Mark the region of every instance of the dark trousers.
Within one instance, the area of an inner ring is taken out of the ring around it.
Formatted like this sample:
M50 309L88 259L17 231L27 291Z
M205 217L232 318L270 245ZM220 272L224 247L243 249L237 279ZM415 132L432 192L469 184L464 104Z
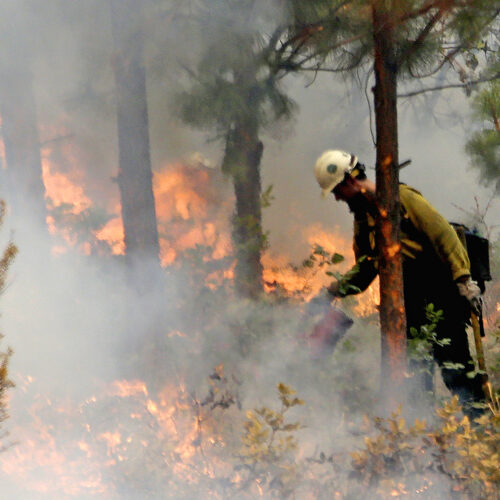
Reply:
M453 280L450 272L440 261L429 259L412 260L407 258L403 265L404 295L407 323L407 337L411 338L410 328L414 326L418 331L422 325L430 323L426 316L426 305L433 303L435 311L442 310L445 316L437 324L436 331L437 339L450 338L450 345L440 346L434 343L432 349L433 358L440 366L443 380L448 389L454 394L458 395L461 404L466 408L472 402L477 402L483 400L483 395L480 377L471 378L466 374L474 370L474 364L470 353L466 329L466 324L470 315L470 309L467 300L459 295L457 287ZM423 389L432 390L432 377L424 374ZM446 362L463 365L463 368L455 367L451 368L444 365Z

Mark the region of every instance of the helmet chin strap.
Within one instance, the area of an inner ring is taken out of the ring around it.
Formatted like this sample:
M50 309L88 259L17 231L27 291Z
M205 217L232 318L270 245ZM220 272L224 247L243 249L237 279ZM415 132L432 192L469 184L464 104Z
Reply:
M350 172L350 174L352 177L356 177L360 174L364 174L366 173L366 169L365 165L358 162L353 168Z

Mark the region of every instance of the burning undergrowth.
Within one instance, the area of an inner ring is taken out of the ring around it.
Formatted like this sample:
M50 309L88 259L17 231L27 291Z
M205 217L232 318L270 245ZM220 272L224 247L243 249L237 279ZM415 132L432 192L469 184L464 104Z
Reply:
M133 307L112 308L108 291L89 287L70 297L56 296L58 305L68 310L72 323L43 338L43 344L59 346L50 359L42 355L31 367L35 373L14 376L18 386L12 395L9 431L16 444L0 457L7 491L17 498L137 499L150 498L253 498L270 493L262 479L262 463L258 475L242 457L242 440L246 411L267 400L272 408L277 379L284 380L321 403L301 407L309 426L336 417L340 423L347 409L340 393L354 383L362 391L361 379L346 369L351 349L347 343L338 351L345 364L327 372L328 361L313 363L309 358L298 330L312 326L299 302L270 294L260 303L236 300L229 286L213 290L202 283L186 292L185 286L178 286L183 293L173 294L165 311L158 312L133 298L126 299ZM97 353L104 345L95 333L109 334L108 329L120 330L123 342L127 340L125 324L109 323L110 311L127 316L130 330L138 330L138 334L121 350L118 371L128 378L116 381L94 368L106 361L106 356ZM283 451L283 463L276 466L281 480L273 482L272 495L281 490L282 475L300 448ZM65 275L67 288L86 283L78 278L70 279L68 269ZM98 314L93 311L105 295L108 305ZM53 308L45 290L39 290L45 301L43 307ZM71 352L71 356L57 372L54 365ZM311 431L307 449L319 441ZM156 308L164 309L168 298L163 295ZM85 384L78 393L66 390L75 385ZM84 337L94 348L82 349ZM61 255L57 260L57 270L65 261ZM338 430L332 430L328 439L338 436ZM74 316L75 307L83 310ZM135 319L130 309L139 313ZM36 308L41 304L25 303ZM266 482L274 479L266 474ZM172 270L165 275L172 278Z
M92 396L77 405L44 399L34 393L37 384L35 380L26 380L22 387L23 397L31 410L11 431L22 439L11 451L2 463L3 472L13 479L25 483L29 492L47 494L47 498L182 498L189 492L212 491L205 483L214 481L213 499L218 497L214 482L220 477L228 475L228 462L221 458L229 441L224 434L229 427L222 424L229 419L229 411L217 412L217 407L226 410L236 404L237 392L228 392L222 368L218 367L210 377L211 386L203 400L187 391L181 382L169 385L153 396L142 381L116 381L101 387L98 395Z
M187 389L181 381L168 385L153 396L142 381L118 381L102 386L100 392L77 405L46 400L30 393L36 386L36 380L26 379L21 389L31 408L12 430L21 437L21 441L0 458L2 471L9 481L22 483L28 498L126 499L193 498L234 499L274 498L285 499L361 498L476 498L495 499L498 492L500 414L487 414L475 427L461 414L456 398L438 410L438 417L431 425L419 420L409 426L399 410L387 418L364 419L362 423L330 417L330 427L334 428L335 442L326 444L323 430L308 425L312 422L310 410L317 411L315 404L301 399L289 386L279 383L273 398L265 398L268 404L246 409L241 397L243 382L219 365L209 376L201 394Z
M3 474L15 498L57 498L96 499L195 498L295 498L300 499L414 497L445 498L449 488L438 481L444 464L433 459L423 465L412 460L431 442L439 445L452 435L465 441L472 432L462 420L452 421L448 411L445 429L439 435L421 425L415 430L401 424L401 415L375 422L375 428L362 430L362 413L375 411L379 357L377 326L372 314L376 311L376 287L361 300L344 301L344 308L358 320L331 356L312 361L303 338L317 319L308 310L308 302L331 278L328 273L341 272L352 263L341 255L350 255L350 243L338 233L311 226L303 234L313 250L300 265L290 265L288 257L264 256L266 293L258 302L236 298L232 285L233 258L230 240L230 208L220 190L219 173L203 164L172 164L156 174L155 182L165 289L147 297L126 296L121 281L96 286L86 267L73 279L67 261L82 266L80 259L70 260L75 247L88 258L122 255L119 204L99 212L81 187L83 179L58 172L46 162L44 169L52 231L60 237L59 253L51 270L65 277L55 304L41 303L66 321L46 342L53 345L63 336L83 365L67 361L64 369L67 379L88 377L84 397L67 394L24 374L16 376L18 386L12 397L11 437L18 443L0 457ZM108 336L114 336L110 350L121 379L91 371L95 365L109 362L107 356L97 356ZM470 492L462 474L486 473L471 464L467 472L448 468L443 476L462 491ZM408 476L414 469L423 481L417 483ZM106 261L106 280L115 262ZM66 352L62 348L51 359L56 359ZM40 280L49 284L54 273ZM478 437L494 436L493 430ZM34 286L24 283L32 295ZM363 444L364 434L373 436ZM458 455L465 449L455 446Z

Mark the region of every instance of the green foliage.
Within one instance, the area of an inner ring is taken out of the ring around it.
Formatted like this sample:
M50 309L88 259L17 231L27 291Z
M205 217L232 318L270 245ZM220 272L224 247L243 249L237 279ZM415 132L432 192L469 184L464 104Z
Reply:
M302 427L300 423L287 423L285 414L294 406L303 405L304 401L294 396L296 392L282 382L277 386L281 403L281 409L277 411L265 407L246 412L245 432L242 438L243 445L239 453L239 457L248 472L248 477L244 483L244 487L256 482L269 490L272 497L281 498L288 498L293 492L296 485L297 475L297 466L294 459L293 453L297 448L297 441L293 433Z
M401 2L393 1L380 2L378 6L381 11L385 7L391 18L392 40L399 78L421 78L433 75L450 62L461 57L473 66L470 48L478 46L495 16L495 8L492 2L485 0L470 2L451 1L444 3L430 3L423 0L410 0ZM365 0L317 0L306 2L293 0L287 4L291 21L290 35L288 40L290 53L303 51L304 57L295 61L295 70L312 70L351 71L368 63L373 57L373 33L372 2Z
M18 252L17 248L11 241L4 250L2 255L0 258L0 294L4 289L6 284L7 274L8 270ZM6 206L4 201L0 199L0 227L3 223L6 211Z
M252 0L204 0L195 10L193 27L201 43L199 60L195 68L188 68L190 87L176 96L176 112L187 125L212 132L217 140L223 141L225 149L222 170L232 178L236 196L236 214L233 220L234 225L233 238L236 249L237 265L235 275L235 285L241 295L257 296L262 290L260 258L268 237L262 230L261 209L271 201L271 189L261 195L260 168L263 146L259 138L264 128L291 117L294 109L294 103L283 90L274 58L279 37L280 25L275 19L275 9L267 2L256 2Z
M237 249L237 251L249 253L253 253L258 252L260 255L260 251L266 249L268 245L268 233L262 232L262 227L259 219L254 215L247 215L243 217L233 216L233 225L236 238L234 238Z
M8 410L7 391L14 386L13 382L9 379L8 367L9 361L13 353L11 349L9 348L5 351L0 352L0 423L5 421L8 417ZM0 294L5 289L8 270L14 259L18 251L17 248L11 241L4 250L0 258ZM6 211L6 206L4 201L0 199L0 227L3 223ZM4 336L0 335L0 339Z
M471 158L473 167L479 171L480 177L483 183L489 186L493 185L497 195L500 195L500 82L496 81L490 84L476 95L473 101L473 110L475 120L481 125L481 129L474 132L466 145L466 151Z
M275 199L272 190L273 192L273 186L271 183L261 194L261 200L260 204L262 209L267 208L269 208L274 200Z
M297 405L301 405L305 403L296 397L290 398L296 393L291 388L281 382L278 386L279 397L281 401L281 407L279 411L275 411L266 407L246 412L245 434L242 439L243 446L240 452L240 456L246 464L250 465L254 469L261 462L270 462L282 459L284 455L296 449L296 440L290 433L302 427L297 423L285 423L285 413L291 408Z
M351 278L359 272L360 265L366 260L367 256L361 256L357 261L355 265L347 272L345 274L335 273L332 275L339 281L339 293L344 296L346 295L359 293L361 291L360 288L350 283Z
M268 13L266 9L259 11L252 0L212 0L201 4L206 4L194 18L200 20L197 29L201 28L203 49L196 70L188 69L192 84L190 89L179 94L176 99L178 113L184 122L198 128L216 131L216 137L224 139L233 127L250 121L263 127L282 119L288 119L293 111L294 103L282 90L274 72L269 57L271 51L263 29L272 17L264 18Z
M416 420L414 426L408 426L405 419L401 415L401 408L386 419L376 417L371 421L365 417L363 432L368 434L372 428L376 434L372 437L365 436L364 441L365 448L358 452L351 453L354 476L366 486L374 489L378 495L374 498L382 498L394 488L398 488L398 484L408 478L423 472L428 462L428 457L425 451L421 438L427 428L426 420Z
M324 271L327 276L334 277L339 283L339 291L342 296L359 293L361 291L360 288L350 283L352 277L358 273L361 265L368 258L365 256L361 256L357 261L355 265L350 268L347 272L343 274L338 271L335 271L333 267L338 264L344 262L345 258L340 254L336 252L330 254L321 246L315 243L311 254L303 263L304 267L312 268L316 267L319 269L323 268Z
M443 317L443 311L441 310L435 311L433 303L426 306L426 317L429 323L422 325L418 330L411 326L410 331L412 338L408 340L407 348L408 358L418 361L433 361L432 349L434 345L442 346L449 345L451 341L449 338L438 339L436 329L439 322Z
M0 352L0 424L4 422L9 417L8 410L8 390L15 386L9 376L9 362L13 352L11 348L7 348L7 350ZM0 451L4 450L9 446L3 442L0 447ZM1 433L0 438L2 440L6 437L6 433ZM0 335L0 341L4 336Z
M352 453L352 464L357 478L367 487L374 490L377 494L372 498L385 498L393 492L398 490L400 494L414 490L426 493L426 498L432 498L437 494L446 499L446 484L442 479L448 479L449 494L460 491L468 498L478 498L496 500L500 486L500 416L489 412L477 420L473 426L468 417L459 416L461 409L456 396L436 411L440 420L433 428L424 421L416 420L413 426L408 426L400 411L395 412L387 419L375 418L371 424L367 419L365 431L369 432L370 425L375 431L374 437L365 437L365 447L361 451ZM442 474L441 478L437 474L437 470Z

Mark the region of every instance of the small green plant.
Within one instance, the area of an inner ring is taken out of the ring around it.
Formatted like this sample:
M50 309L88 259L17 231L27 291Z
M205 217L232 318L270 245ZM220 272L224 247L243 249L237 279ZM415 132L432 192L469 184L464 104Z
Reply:
M261 207L262 209L269 208L274 200L275 200L275 198L273 194L273 186L271 183L261 194Z
M373 493L371 498L387 498L391 496L406 495L410 498L420 498L419 494L425 493L424 498L449 498L444 493L444 488L450 488L449 493L454 499L459 491L463 494L459 498L479 498L489 500L497 500L500 487L500 415L494 412L487 412L472 424L469 418L461 413L458 397L454 397L435 412L440 420L432 427L427 424L425 420L415 420L414 426L408 426L400 411L394 412L390 418L365 419L364 433L376 432L364 438L364 449L351 453L352 460L353 476L362 484Z
M353 267L349 271L344 274L337 272L333 273L333 276L338 280L339 284L339 288L338 290L341 295L346 296L344 295L355 294L361 292L360 288L350 283L351 277L355 275L359 272L360 265L367 259L367 256L361 256Z
M13 352L9 347L7 350L0 352L0 424L8 418L8 408L7 391L15 385L9 377L8 365ZM7 281L7 276L8 270L18 252L17 247L10 241L0 256L0 294L4 291ZM6 212L6 205L4 201L0 199L0 227L3 223ZM1 444L0 451L4 450L9 445ZM5 438L6 433L0 434L0 439ZM4 336L0 334L0 341Z
M377 431L373 437L365 436L363 450L351 453L353 472L352 476L357 479L365 486L376 492L375 498L383 498L392 491L397 491L398 495L404 492L406 476L418 474L424 471L428 459L425 453L425 447L420 438L424 435L427 429L426 420L415 420L414 426L408 426L405 419L401 414L401 407L389 417L385 419L376 417L371 420L365 417L363 431L369 435L371 429Z
M265 407L247 411L244 426L245 430L242 440L243 444L238 456L242 463L237 469L247 470L247 479L241 484L241 489L247 489L256 484L267 489L272 497L287 498L292 494L298 480L298 471L294 453L297 448L297 441L293 433L302 427L300 423L296 422L290 423L286 421L286 413L292 408L298 405L303 405L305 402L295 396L296 392L282 382L277 385L281 406L278 411Z
M302 266L305 268L316 269L315 275L319 270L323 270L327 276L333 277L339 281L339 291L342 295L346 295L354 293L359 293L361 290L357 287L349 283L350 276L358 272L359 270L359 266L366 258L365 256L361 257L358 261L347 273L343 274L338 271L336 271L332 268L345 260L344 256L336 252L331 253L327 251L319 244L314 244L311 253L308 258L303 261Z
M429 436L432 444L438 451L435 456L439 463L439 467L454 480L457 485L456 489L460 489L468 494L468 498L479 498L487 500L497 500L500 489L500 414L489 411L479 418L475 419L473 426L468 416L462 417L458 397L456 396L436 412L441 419L441 426Z
M414 327L410 328L411 337L408 341L408 357L415 361L433 361L432 349L434 345L443 346L449 345L452 341L448 338L439 339L436 330L438 324L443 318L443 311L439 310L435 311L433 303L426 306L426 316L428 323L423 325L418 329Z

